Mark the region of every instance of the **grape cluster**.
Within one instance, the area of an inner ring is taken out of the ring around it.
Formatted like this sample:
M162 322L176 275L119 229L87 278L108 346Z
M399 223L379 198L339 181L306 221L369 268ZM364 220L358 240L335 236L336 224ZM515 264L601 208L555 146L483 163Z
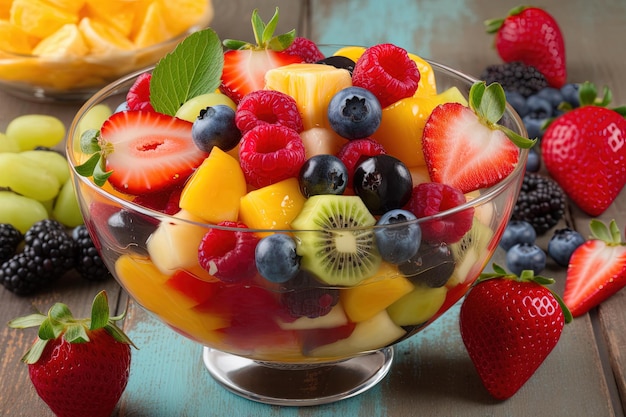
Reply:
M23 233L38 221L53 218L68 227L75 227L83 222L73 188L67 162L64 155L52 149L65 138L65 127L60 120L52 116L32 114L20 116L12 120L8 125L0 143L0 223L12 224L16 229Z

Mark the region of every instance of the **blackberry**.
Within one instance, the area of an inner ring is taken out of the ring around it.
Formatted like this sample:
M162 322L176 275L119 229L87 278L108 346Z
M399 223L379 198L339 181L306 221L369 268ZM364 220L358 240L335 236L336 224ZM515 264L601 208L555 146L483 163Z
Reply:
M6 261L15 255L16 252L19 245L23 240L23 236L21 232L16 229L13 225L6 223L0 223L0 264Z
M22 252L15 255L0 266L0 281L6 289L18 295L29 295L34 293L56 279L55 275L47 273L44 264L46 261L40 257L33 258Z
M74 262L76 251L76 245L72 237L68 235L63 225L56 221L47 219L36 223L27 230L24 236L25 245L24 254L32 259L41 259L41 267L49 274L55 277L60 277L74 267Z
M565 195L562 189L554 180L536 173L527 172L524 177L519 196L513 211L512 220L522 220L531 224L538 235L542 235L558 223L563 216L565 211Z
M339 299L339 290L335 288L320 287L320 284L313 275L305 271L301 271L298 275L286 283L286 291L281 294L281 301L288 311L294 317L305 317L314 318L323 316L329 313L332 307L336 305Z
M81 225L74 228L72 232L72 238L76 245L75 268L82 278L92 281L104 281L112 276L110 272L104 263L85 225Z
M516 92L527 98L548 86L545 76L533 66L529 66L521 62L508 62L510 63L496 64L487 66L480 75L480 79L484 80L488 84L495 82L500 83L505 91Z

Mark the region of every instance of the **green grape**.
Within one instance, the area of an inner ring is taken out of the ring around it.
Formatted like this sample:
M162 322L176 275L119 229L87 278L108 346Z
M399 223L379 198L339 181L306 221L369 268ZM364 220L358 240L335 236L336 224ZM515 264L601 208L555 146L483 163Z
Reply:
M53 217L58 221L64 225L72 228L77 226L83 224L83 217L74 191L73 182L70 178L63 185L55 201L53 212Z
M63 184L70 178L70 169L67 161L65 157L56 151L40 150L21 151L20 156L27 158L38 164L39 166L44 168L57 177L59 184Z
M48 218L48 212L41 202L16 194L10 191L0 191L0 223L6 223L11 224L23 234L35 223Z
M56 176L47 169L41 166L36 162L24 157L19 153L0 153L0 187L8 188L17 193L30 198L40 201L50 200L56 197L60 189L61 185Z
M19 147L16 142L12 139L8 137L3 133L0 133L0 152L18 152L20 151Z
M66 130L63 122L54 116L39 114L29 114L16 117L8 125L5 133L10 139L14 140L22 151L29 150L42 146L51 148L59 144L65 138Z
M176 113L175 116L179 118L193 123L199 115L200 111L210 106L221 105L227 105L236 110L236 105L230 98L223 94L219 93L206 93L192 98L183 104Z
M99 130L106 119L108 119L112 114L111 108L105 104L97 104L89 109L81 118L78 122L75 131L76 138L73 142L73 148L75 152L80 153L80 141L79 139L83 132L90 129L94 129Z

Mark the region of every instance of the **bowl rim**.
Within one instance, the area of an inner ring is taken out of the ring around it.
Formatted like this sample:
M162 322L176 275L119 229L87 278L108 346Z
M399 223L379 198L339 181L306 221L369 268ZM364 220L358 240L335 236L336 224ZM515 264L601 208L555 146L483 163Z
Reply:
M167 223L181 223L200 226L209 229L266 233L293 233L294 229L264 229L254 228L244 229L205 222L200 222L163 213L137 204L112 194L103 188L98 186L88 177L81 176L75 169L76 161L74 154L74 140L80 140L80 136L76 136L80 119L90 109L105 99L128 90L126 84L142 73L154 70L154 66L132 72L110 83L101 89L85 102L77 112L68 130L66 142L66 152L74 183L81 182L105 199L112 201L123 208L131 210ZM414 223L418 224L436 220L450 216L465 210L483 205L493 200L518 181L518 192L526 169L526 165L529 149L519 148L518 163L510 174L493 186L480 189L481 193L477 197L469 199L464 203L453 208L429 216L391 225L380 225L343 228L342 231L372 230L378 228L397 227L401 224L409 225ZM445 72L470 84L479 80L478 79L441 63L421 57L435 69ZM528 136L521 118L507 101L505 113L514 122L519 133L523 136ZM310 230L297 230L297 232L307 232L333 229L312 229Z

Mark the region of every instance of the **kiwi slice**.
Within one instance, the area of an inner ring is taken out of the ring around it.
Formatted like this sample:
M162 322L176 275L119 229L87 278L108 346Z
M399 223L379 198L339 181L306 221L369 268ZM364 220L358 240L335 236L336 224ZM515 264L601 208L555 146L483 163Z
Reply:
M301 256L301 266L316 275L320 280L329 285L353 286L376 273L381 263L381 257L378 252L372 227L377 222L358 196L326 195L314 195L307 200L298 216L291 223L291 227L296 230L295 235L298 255Z
M493 230L474 216L472 228L457 242L449 246L452 252L455 260L456 266L454 271L446 286L453 287L465 281L472 268L475 268L477 264L483 264L488 254L488 247L493 236Z

